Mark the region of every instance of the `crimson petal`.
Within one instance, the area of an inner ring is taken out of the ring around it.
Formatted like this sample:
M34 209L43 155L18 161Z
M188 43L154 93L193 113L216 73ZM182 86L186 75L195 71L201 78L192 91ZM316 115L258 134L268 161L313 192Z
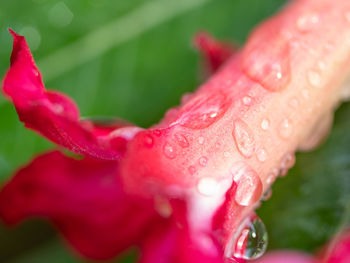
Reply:
M58 92L46 91L42 79L41 75L36 66L33 58L24 37L17 34L11 30L10 31L14 39L13 50L11 57L11 66L3 81L3 91L13 101L20 119L29 128L34 130L57 144L77 153L84 155L102 159L118 159L124 153L127 141L139 130L137 127L125 127L121 132L115 133L101 134L97 128L89 121L79 121L79 111L74 102L68 97Z
M11 181L0 191L0 218L8 224L14 224L28 217L37 216L49 218L57 226L67 240L79 251L86 256L95 259L107 259L115 256L121 251L142 239L148 225L155 215L152 201L132 197L125 193L118 174L118 161L104 161L88 158L81 160L72 159L56 151L38 156L32 163L18 171Z

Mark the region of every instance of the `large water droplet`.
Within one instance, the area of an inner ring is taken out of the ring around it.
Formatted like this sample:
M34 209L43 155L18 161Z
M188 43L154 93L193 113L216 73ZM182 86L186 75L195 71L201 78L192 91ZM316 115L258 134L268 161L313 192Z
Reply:
M226 111L230 104L230 100L228 96L216 91L215 93L211 94L207 94L199 96L194 99L189 101L180 112L177 122L181 124L182 126L193 129L202 129L207 127L211 125L222 117Z
M290 122L287 118L281 121L278 132L281 138L286 139L288 139L292 133L292 127Z
M261 219L255 215L246 221L244 222L243 229L241 229L239 234L235 241L232 257L248 260L253 260L258 258L262 256L265 252L267 248L268 240L268 236L266 228Z
M176 156L176 154L174 148L171 144L167 143L165 143L163 147L163 151L165 156L170 159L174 159Z
M259 200L262 194L262 189L263 187L260 178L255 171L248 166L243 163L236 163L231 170L232 176L233 174L233 179L237 185L235 195L235 199L236 203L242 206L248 206L253 204Z
M178 143L181 146L179 147L185 148L189 147L189 143L187 139L184 135L180 134L175 134L175 138Z
M255 142L252 131L250 129L246 123L239 119L236 119L233 123L233 130L232 134L237 148L238 150L244 157L249 158L252 156L255 150Z
M297 28L298 28L300 32L304 33L312 30L317 27L317 26L319 22L319 16L316 14L307 14L298 18L297 23Z
M243 56L243 69L249 78L259 83L264 88L270 91L279 91L285 88L290 81L291 77L290 62L290 48L287 40L283 41L281 35L275 49L271 50L271 43L264 45L263 41L259 41L252 49L249 45L244 51ZM277 39L276 35L271 37Z

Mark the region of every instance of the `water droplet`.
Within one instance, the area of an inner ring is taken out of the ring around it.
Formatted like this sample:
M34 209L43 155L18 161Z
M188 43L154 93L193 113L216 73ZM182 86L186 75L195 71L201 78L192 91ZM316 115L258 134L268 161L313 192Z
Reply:
M267 248L268 240L268 236L266 228L264 224L258 216L254 215L247 220L249 221L244 221L243 229L240 227L240 232L235 241L232 256L236 258L248 260L252 260L257 259L262 256L265 252Z
M259 149L257 152L257 159L261 162L262 162L266 161L267 157L267 155L266 150L262 148L263 149Z
M261 123L261 128L266 131L267 130L268 130L270 125L270 121L267 119L263 119Z
M287 173L290 168L294 166L296 160L295 159L295 155L292 153L287 153L282 157L280 167L280 171L279 175L282 177L284 177Z
M184 107L179 114L178 120L176 122L180 123L182 126L193 129L203 129L211 125L222 117L226 111L229 106L230 102L229 96L228 96L216 91L215 93L211 94L207 94L199 96L195 99L189 101Z
M310 98L310 94L308 89L303 89L302 91L302 95L305 100L306 98L306 100Z
M179 147L185 148L189 147L189 143L187 139L184 135L180 134L175 134L175 138L178 143L181 146Z
M188 170L191 175L194 175L196 172L196 168L194 166L190 166L189 165Z
M199 138L198 136L198 142L199 144L203 144L204 142L204 137L200 136Z
M237 183L237 188L235 194L235 199L236 203L242 206L248 206L253 204L259 200L261 196L263 187L260 178L255 171L248 166L243 163L236 163L231 170L233 176L233 180Z
M236 119L233 123L233 131L232 133L236 146L238 150L244 157L249 158L252 156L255 150L255 141L253 137L252 131L251 131L246 123L239 119Z
M262 200L265 201L266 201L271 198L272 194L272 189L270 188L268 188L267 192L266 190L262 197Z
M292 133L293 132L292 127L290 122L287 118L283 120L280 125L279 129L278 133L279 132L280 137L284 139L288 139Z
M314 71L312 70L308 72L308 80L311 85L315 87L321 87L322 85L322 79L319 73L316 71Z
M200 165L204 167L207 165L208 159L204 156L201 157L201 159L200 157L198 161Z
M174 150L173 146L168 143L164 143L166 144L163 147L163 151L165 156L170 159L174 159L176 156L175 150Z
M223 156L227 158L230 157L230 153L226 151L225 151L223 155L225 155Z
M265 44L260 39L259 43L251 47L248 45L243 52L243 69L249 78L259 83L264 88L269 91L273 91L274 92L283 90L287 86L291 79L290 60L290 46L288 40L281 36L279 37L278 48L271 50L271 41L265 41L270 44ZM266 31L263 35L266 37ZM265 52L265 50L269 50L269 52ZM275 36L271 37L275 39Z
M279 169L275 168L272 170L273 171L269 173L267 177L267 181L266 181L268 185L271 185L275 180L278 177L279 173Z
M221 146L221 143L219 142L218 141L215 145L215 146L218 150Z
M206 196L212 196L218 193L220 189L219 183L213 178L211 177L206 177L199 180L197 187L199 193Z
M246 105L250 105L252 100L253 99L249 96L244 96L242 99L243 104Z
M319 21L319 16L316 14L308 14L301 16L297 21L297 27L299 30L299 31L304 33L313 30L318 25Z
M154 142L153 137L150 135L146 135L144 141L144 142L146 146L151 148L153 146Z

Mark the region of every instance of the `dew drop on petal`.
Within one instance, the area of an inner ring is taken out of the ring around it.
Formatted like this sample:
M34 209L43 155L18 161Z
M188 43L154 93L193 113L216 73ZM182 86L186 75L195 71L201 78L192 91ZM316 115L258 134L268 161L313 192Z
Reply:
M176 155L174 148L171 144L167 143L165 143L163 147L163 151L165 156L169 159L173 159L177 156Z
M313 30L318 25L319 21L319 16L316 14L307 14L298 18L297 23L297 27L299 31L303 33Z
M249 96L244 96L242 99L243 104L246 105L250 105L252 100L253 99Z
M270 121L267 119L263 119L261 123L261 128L266 131L267 130L268 130L270 125Z
M207 157L203 156L201 157L200 157L198 161L201 166L205 167L207 165L208 161Z
M256 155L257 155L257 159L261 162L265 162L267 158L267 154L265 149L261 148L262 149L258 149Z
M272 194L272 190L270 187L263 195L261 199L264 201L266 201L271 198Z
M179 114L178 120L175 122L179 122L183 126L192 129L203 129L208 127L220 119L224 114L228 108L230 101L229 97L219 92L215 92L211 96L208 94L200 96L195 99L189 101L184 107Z
M149 135L146 135L144 139L144 143L147 147L151 148L153 146L154 142L153 137Z
M268 242L268 236L266 228L264 224L260 218L255 215L244 222L244 228L239 230L240 232L235 240L234 245L233 252L231 256L232 257L240 259L251 260L257 259L262 256L265 252L267 248Z
M281 121L278 132L281 138L286 139L288 139L292 133L293 132L292 127L290 122L287 118Z
M199 138L198 136L198 142L199 144L203 144L204 142L204 137L200 136Z
M241 155L247 158L250 158L253 154L255 150L255 142L252 131L250 129L246 123L239 119L236 119L233 123L233 130L232 134L237 148Z
M181 134L175 134L175 138L178 143L181 146L179 147L185 148L189 147L189 143L186 137L187 136L185 136Z
M253 204L259 200L262 194L262 189L263 187L260 178L255 171L248 166L242 163L239 163L234 165L231 171L232 175L233 175L233 179L237 185L235 195L235 199L236 203L242 206L248 206Z
M311 86L312 85L314 87L321 87L322 85L322 80L320 74L316 71L311 70L311 71L308 72L308 80Z
M280 174L278 174L282 177L285 176L288 172L289 169L294 166L296 159L295 160L295 155L292 153L287 153L282 157L280 167Z

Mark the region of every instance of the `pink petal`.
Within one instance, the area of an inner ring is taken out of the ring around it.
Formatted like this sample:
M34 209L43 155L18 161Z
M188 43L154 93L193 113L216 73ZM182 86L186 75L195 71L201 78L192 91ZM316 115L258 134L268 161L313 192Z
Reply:
M37 68L26 42L23 37L10 30L14 39L13 50L11 58L11 66L3 81L3 91L13 101L20 119L27 127L34 130L57 144L77 153L102 159L118 159L124 153L127 141L138 131L135 127L128 127L116 136L109 136L109 134L101 134L97 132L97 128L88 121L79 121L79 112L74 102L68 97L60 93L52 91L46 91L40 73Z
M208 69L209 73L213 73L218 70L221 66L223 64L231 57L235 50L234 46L231 44L217 41L211 36L207 33L203 32L199 33L195 36L194 42L195 46L200 50L205 61L205 65Z
M49 218L60 230L65 238L79 251L86 256L97 259L106 259L115 256L121 251L142 238L149 222L154 216L153 203L142 199L136 199L125 194L118 175L118 163L114 161L100 161L87 158L80 160L69 158L56 151L39 156L32 163L18 171L14 178L0 191L0 216L6 223L14 224L28 217L36 216Z

